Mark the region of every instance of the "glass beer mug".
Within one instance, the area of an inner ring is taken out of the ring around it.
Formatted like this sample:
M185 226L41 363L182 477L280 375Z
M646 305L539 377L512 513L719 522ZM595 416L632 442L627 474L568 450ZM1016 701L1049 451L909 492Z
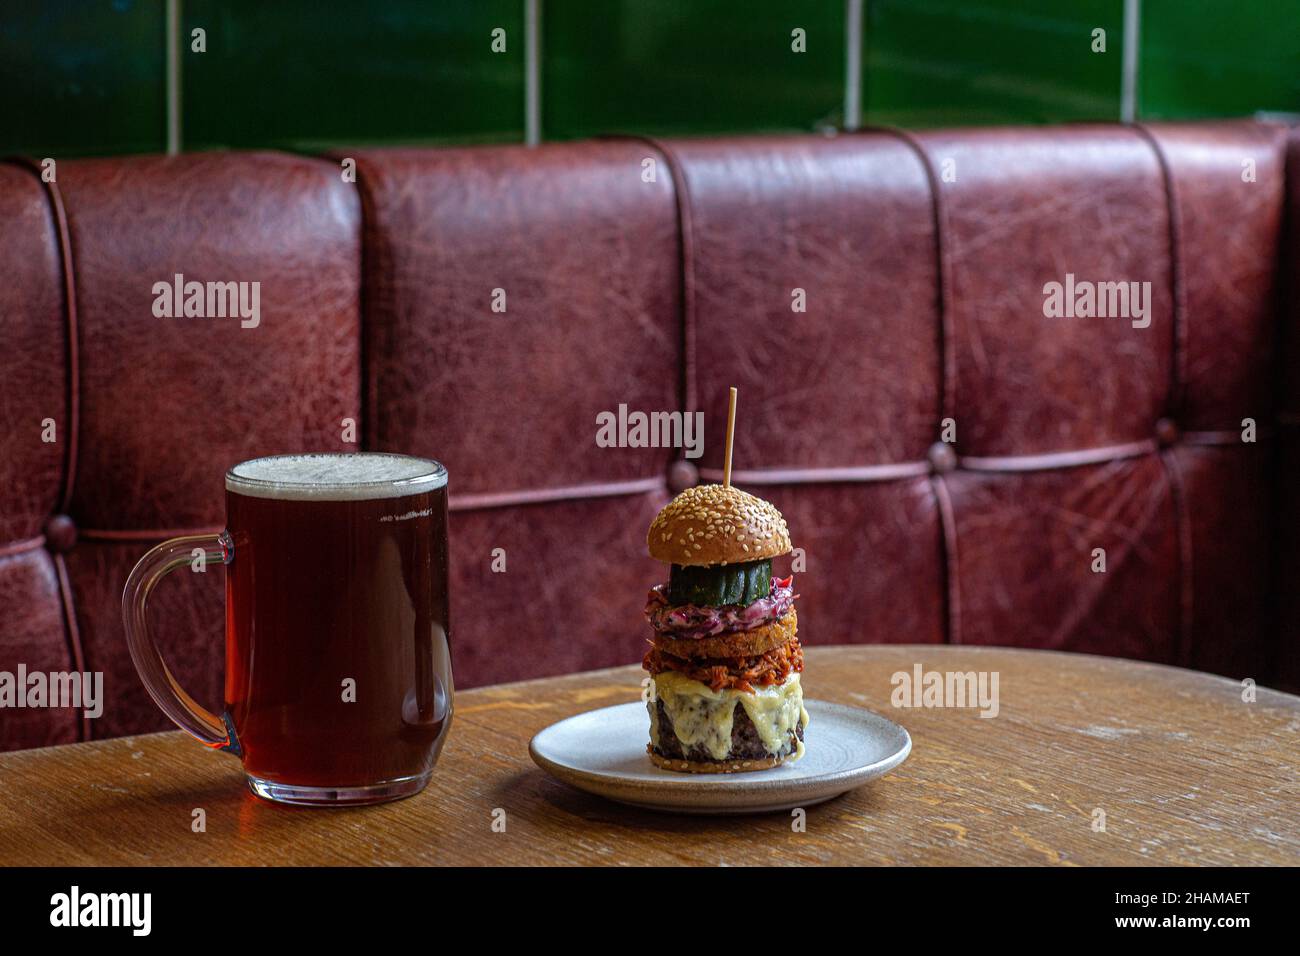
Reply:
M447 472L439 462L390 453L281 455L236 464L226 475L227 524L224 532L170 539L149 551L131 572L122 599L128 647L141 678L156 703L175 723L207 745L239 756L253 793L273 801L313 805L343 805L382 802L418 793L427 783L450 726L453 690L449 646ZM208 561L226 564L226 661L224 713L214 715L190 697L167 669L146 623L148 595L163 576L194 561L197 548Z

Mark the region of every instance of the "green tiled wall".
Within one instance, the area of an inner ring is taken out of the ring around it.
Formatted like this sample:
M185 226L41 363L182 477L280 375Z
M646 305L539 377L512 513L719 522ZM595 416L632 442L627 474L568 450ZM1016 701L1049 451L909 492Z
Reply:
M1070 2L1027 2L1023 0L877 0L869 5L864 44L864 112L869 121L885 125L926 126L1118 119L1123 41L1123 0L1074 0ZM1105 52L1093 52L1093 30L1104 30Z
M845 16L843 0L751 0L741 5L732 0L554 0L544 5L542 21L542 129L547 137L574 138L613 132L664 134L686 131L808 130L819 124L837 125L841 122L845 84ZM804 30L804 52L794 52L793 30Z
M309 148L339 144L473 140L519 140L523 133L523 21L521 0L474 0L470 2L361 2L342 0L184 0L183 136L186 148L275 146ZM206 29L207 53L191 52L189 39L195 27ZM492 52L492 31L504 29L504 52Z
M1141 30L1140 113L1150 118L1188 118L1239 115L1256 111L1300 112L1300 0L1143 0Z
M164 8L158 0L74 3L67 0L0 0L0 133L0 154L20 153L39 157L161 151L165 147Z
M181 141L185 149L268 147L313 149L346 144L517 141L524 137L526 0L181 0ZM849 59L846 53L846 0L539 0L540 137L549 140L611 133L684 134L810 129L843 123ZM862 0L858 86L862 123L916 126L1118 119L1120 111L1124 0ZM166 143L166 0L0 0L0 153L83 155L163 150ZM1138 116L1148 118L1242 115L1259 110L1300 112L1300 0L1141 0ZM207 51L189 49L194 28L206 30ZM1106 53L1092 51L1093 29L1106 30ZM793 29L805 30L807 52L791 50ZM505 30L506 51L492 52L492 33Z

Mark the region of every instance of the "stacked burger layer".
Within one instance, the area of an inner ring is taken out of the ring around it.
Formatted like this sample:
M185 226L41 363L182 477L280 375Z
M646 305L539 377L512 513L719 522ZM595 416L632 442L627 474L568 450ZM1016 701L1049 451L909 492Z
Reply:
M788 529L782 515L769 503L730 486L707 485L690 488L671 501L654 520L647 535L650 556L671 565L669 581L651 590L645 612L654 634L642 666L651 674L649 756L661 768L688 772L735 772L769 768L804 755L803 734L808 721L800 680L804 660L798 637L791 578L773 578L771 559L791 552Z

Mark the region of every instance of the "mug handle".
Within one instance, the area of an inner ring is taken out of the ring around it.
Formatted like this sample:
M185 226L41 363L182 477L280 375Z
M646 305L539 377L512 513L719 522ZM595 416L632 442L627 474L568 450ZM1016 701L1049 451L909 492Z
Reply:
M148 628L146 609L152 590L168 573L190 564L201 550L204 562L230 564L234 556L233 542L228 532L194 535L172 538L154 547L141 558L128 577L123 594L123 619L129 652L142 682L157 705L178 726L207 746L241 755L234 729L227 716L218 717L197 703L178 683L164 662Z

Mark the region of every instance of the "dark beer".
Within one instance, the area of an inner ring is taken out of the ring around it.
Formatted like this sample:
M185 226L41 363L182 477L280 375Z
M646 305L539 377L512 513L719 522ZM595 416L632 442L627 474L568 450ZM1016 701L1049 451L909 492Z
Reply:
M237 466L227 476L227 526L234 553L227 569L227 616L226 709L254 791L276 799L301 799L312 788L341 791L327 800L360 803L418 790L428 778L450 723L452 692L449 641L446 472L434 462L393 455L301 455L260 459Z

